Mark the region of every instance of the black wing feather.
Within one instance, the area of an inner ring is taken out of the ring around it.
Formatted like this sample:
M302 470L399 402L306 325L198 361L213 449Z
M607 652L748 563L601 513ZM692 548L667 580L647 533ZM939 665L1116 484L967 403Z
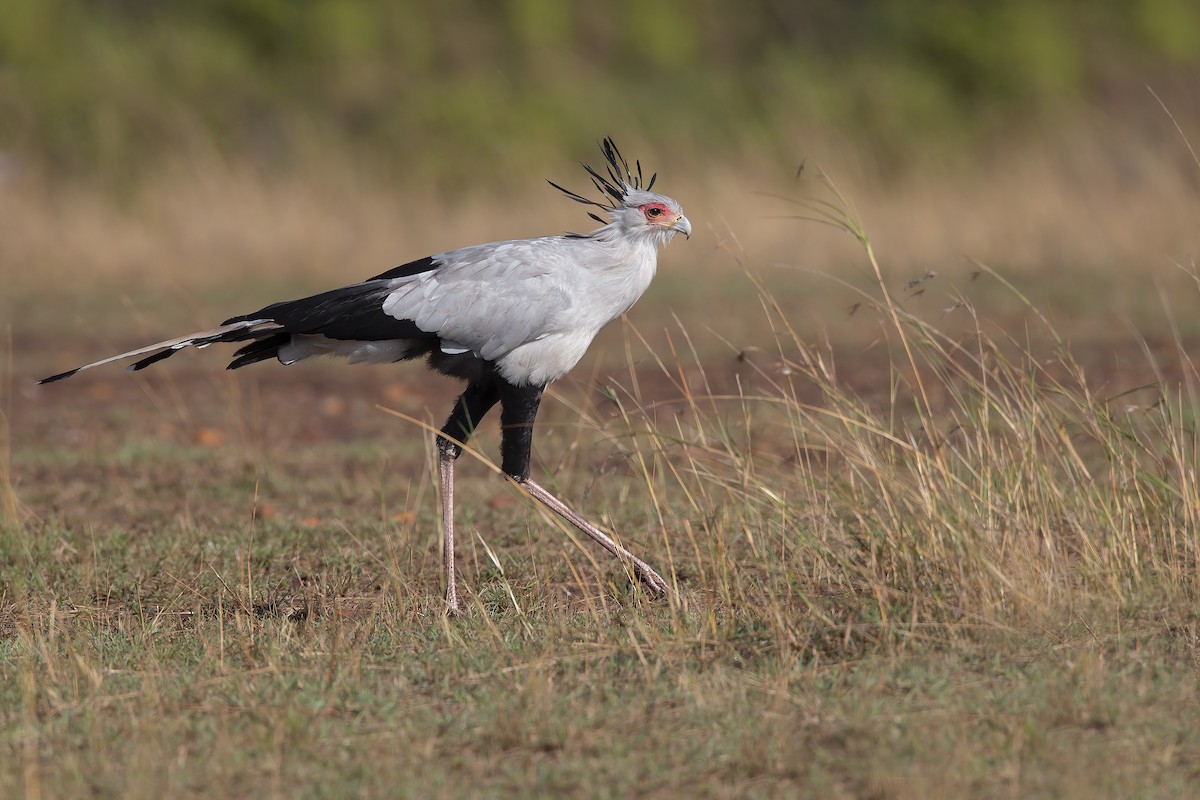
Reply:
M291 341L291 334L286 332L274 334L258 341L253 342L241 348L234 353L234 358L226 368L231 370L239 368L262 361L277 357L280 349Z
M256 319L271 320L284 327L289 334L307 334L322 335L332 339L371 341L397 339L430 338L434 335L423 331L412 320L399 320L383 313L383 303L391 290L390 281L396 278L413 276L437 268L438 262L431 256L395 268L364 282L303 298L275 303L249 314L234 317L223 324Z

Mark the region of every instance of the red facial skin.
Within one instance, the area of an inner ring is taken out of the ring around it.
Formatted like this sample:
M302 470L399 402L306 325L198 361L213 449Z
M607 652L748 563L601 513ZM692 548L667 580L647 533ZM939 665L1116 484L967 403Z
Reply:
M673 223L678 217L664 205L660 203L649 203L638 207L649 224L656 224Z

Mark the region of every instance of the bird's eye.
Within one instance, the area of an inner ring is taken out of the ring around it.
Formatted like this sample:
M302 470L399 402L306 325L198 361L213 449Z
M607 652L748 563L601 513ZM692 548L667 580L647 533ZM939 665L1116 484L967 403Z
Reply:
M652 207L646 210L647 217L652 218L657 218L661 216L663 212L661 208L657 207Z

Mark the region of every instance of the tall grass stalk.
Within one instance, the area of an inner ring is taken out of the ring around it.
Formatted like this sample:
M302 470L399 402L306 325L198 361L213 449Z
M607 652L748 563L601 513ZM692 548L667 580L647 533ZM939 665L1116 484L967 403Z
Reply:
M18 528L21 522L19 506L12 479L11 462L11 443L9 421L11 414L9 403L12 393L13 378L12 373L12 350L11 331L8 331L5 343L6 352L5 367L0 379L3 383L3 391L0 395L5 398L5 405L0 410L0 537Z
M945 330L909 310L880 267L865 231L831 182L834 200L805 206L817 219L840 227L860 240L876 285L860 292L858 315L879 328L878 345L888 353L877 391L862 395L840 378L832 347L815 345L797 334L779 301L757 283L775 339L768 360L757 360L754 381L738 382L736 393L714 395L705 363L690 357L689 333L656 364L680 396L682 409L664 422L663 408L642 401L637 381L610 393L623 421L618 443L647 485L659 526L672 529L672 546L686 564L686 584L708 596L717 614L767 608L781 642L813 642L813 625L851 636L854 629L928 636L927 623L945 632L978 625L1006 628L1036 625L1094 604L1127 603L1146 591L1192 594L1200 558L1200 483L1197 479L1196 373L1177 337L1180 382L1159 381L1100 396L1062 335L1016 288L984 264L978 276L999 282L1025 304L1032 329L1017 335L978 316L967 294L955 290L949 312L968 315L967 332Z

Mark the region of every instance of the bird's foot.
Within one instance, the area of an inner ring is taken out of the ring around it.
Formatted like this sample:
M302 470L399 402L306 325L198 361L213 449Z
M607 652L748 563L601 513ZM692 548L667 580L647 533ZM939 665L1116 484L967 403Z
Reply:
M445 594L445 615L452 618L460 616L463 612L458 598L453 573L449 577L450 583Z
M634 558L633 565L634 573L651 595L655 597L670 596L671 592L669 584L652 568L645 562Z

